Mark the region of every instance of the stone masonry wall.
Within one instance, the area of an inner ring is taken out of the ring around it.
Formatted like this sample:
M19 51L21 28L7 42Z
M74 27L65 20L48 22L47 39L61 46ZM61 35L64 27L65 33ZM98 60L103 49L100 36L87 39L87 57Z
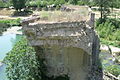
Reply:
M73 22L66 22L48 23L30 23L29 20L25 21L22 22L24 33L26 35L30 45L33 46L39 46L44 47L44 53L36 53L39 54L44 54L45 62L47 69L47 74L45 74L49 77L57 77L63 75L68 75L70 79L71 80L94 80L90 77L97 76L95 74L91 75L88 73L92 72L95 73L95 68L97 65L98 58L99 54L99 39L97 35L94 30L94 16L93 13L89 21ZM98 79L94 77L94 79L95 80L100 80L102 79ZM88 79L89 76L90 78Z

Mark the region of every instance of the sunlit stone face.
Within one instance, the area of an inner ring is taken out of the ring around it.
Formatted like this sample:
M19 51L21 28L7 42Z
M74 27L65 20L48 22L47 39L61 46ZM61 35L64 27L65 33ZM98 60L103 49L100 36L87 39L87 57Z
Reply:
M88 75L92 69L93 66L92 63L96 63L97 61L98 56L99 52L99 40L97 35L94 30L94 15L91 16L91 18L90 18L85 21L86 20L80 21L74 21L52 22L45 22L40 21L32 23L26 24L27 25L23 24L23 26L24 34L26 35L30 45L36 47L36 46L41 47L43 47L44 51L43 53L37 53L38 57L41 54L45 56L42 56L45 60L44 64L46 65L47 71L46 75L49 77L58 77L64 75L69 75L67 76L71 79L69 80L88 80ZM95 80L97 80L96 78ZM39 48L38 49L39 51Z
M68 75L70 78L70 80L84 80L88 77L86 77L89 71L88 69L90 66L90 55L89 55L84 51L82 49L71 47L67 47L53 46L49 47L51 46L47 47L46 48L45 52L45 56L47 67L48 73L47 75L51 77L52 75L53 77L53 75L57 77L57 76L64 75Z

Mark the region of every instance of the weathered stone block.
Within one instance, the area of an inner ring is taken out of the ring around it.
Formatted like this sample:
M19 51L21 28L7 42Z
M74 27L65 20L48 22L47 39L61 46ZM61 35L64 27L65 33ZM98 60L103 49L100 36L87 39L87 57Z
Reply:
M93 75L89 76L89 73L94 72L94 67L97 65L99 53L99 39L94 29L94 14L91 13L90 19L89 19L86 21L80 21L62 22L54 22L38 23L34 22L34 23L29 23L29 20L28 20L27 24L25 20L25 23L28 25L23 24L23 27L24 33L27 37L30 45L35 46L43 47L44 48L44 52L42 53L36 53L39 55L43 55L45 56L41 56L45 59L45 63L47 70L47 74L45 74L49 77L57 77L63 75L68 75L70 79L71 80L88 80L88 76L89 77L95 76ZM94 79L92 77L91 80L93 80ZM98 80L96 79L95 79L94 80ZM31 19L30 21L31 22ZM24 24L24 21L23 22Z

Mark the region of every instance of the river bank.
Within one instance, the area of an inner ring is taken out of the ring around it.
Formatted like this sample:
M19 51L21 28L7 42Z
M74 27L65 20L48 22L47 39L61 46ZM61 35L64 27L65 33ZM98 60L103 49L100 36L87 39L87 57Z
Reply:
M18 30L21 30L23 28L19 26L13 26L15 27L11 27L6 30L8 31L3 32L3 35L10 34L18 34L22 35L22 32Z
M2 40L8 42L10 39L8 39L9 36L11 36L12 39L14 39L16 36L15 35L22 35L22 31L18 31L22 29L22 27L18 26L11 27L7 29L7 31L3 32L2 36L0 36L0 40ZM3 57L2 58L0 57L0 68L4 64L2 63ZM1 53L3 53L4 52L4 49L1 48L4 48L4 47L0 47L2 51L3 50ZM2 44L2 42L0 42L0 44ZM8 47L11 47L12 45L11 46L8 46ZM6 48L7 50L10 50ZM5 40L6 38L7 40ZM5 37L4 36L5 36ZM4 38L4 39L3 38ZM7 44L6 44L7 45ZM7 46L6 47L7 47ZM2 59L2 60L1 59Z
M101 50L110 52L109 51L111 50L112 53L120 53L120 48L108 45L105 45L101 44L100 49Z
M21 32L22 27L18 26L13 26L15 27L8 28L7 31L1 33L3 34L0 36L0 46L1 44L0 49L1 49L0 52L0 80L8 80L6 74L5 69L6 71L6 65L3 63L2 62L5 57L9 51L11 51L16 42L20 40L21 39L22 31Z

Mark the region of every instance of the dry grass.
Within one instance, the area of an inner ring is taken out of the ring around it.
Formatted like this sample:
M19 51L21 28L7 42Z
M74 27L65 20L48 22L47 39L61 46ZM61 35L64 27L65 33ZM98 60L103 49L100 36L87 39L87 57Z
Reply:
M11 10L4 8L5 9L0 9L0 15L5 16L11 16L15 10Z
M74 21L72 22L77 21L81 21L89 19L88 18L88 13L85 11L74 11L70 12L62 11L41 11L40 14L40 18L42 18L38 21L42 21L45 22L43 21L48 22L66 22L71 21L69 22Z

